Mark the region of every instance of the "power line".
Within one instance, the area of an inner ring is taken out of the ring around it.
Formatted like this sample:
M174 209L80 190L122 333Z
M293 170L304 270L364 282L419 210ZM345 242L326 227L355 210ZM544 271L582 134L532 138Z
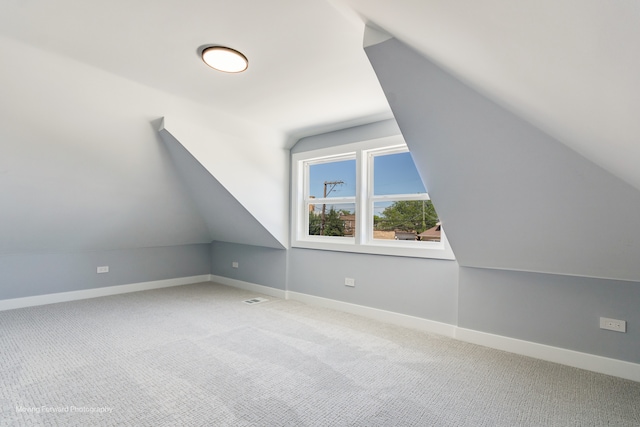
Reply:
M341 180L337 181L324 181L324 190L323 194L325 199L334 189L338 185L343 185L344 181ZM321 220L320 235L324 235L325 223L325 219L326 204L323 203L321 216ZM327 185L331 186L328 192L327 190Z

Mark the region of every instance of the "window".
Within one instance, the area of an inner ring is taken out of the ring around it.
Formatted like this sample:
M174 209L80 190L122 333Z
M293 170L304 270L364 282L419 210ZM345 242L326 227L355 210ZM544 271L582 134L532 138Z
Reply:
M299 247L343 251L433 258L454 259L435 209L405 143L400 136L396 136L324 149L293 154L292 173L293 192L292 207L292 246Z
M354 237L355 233L356 205L356 160L354 155L341 156L311 160L304 163L306 195L305 200L305 207L308 212L308 224L305 228L309 236Z

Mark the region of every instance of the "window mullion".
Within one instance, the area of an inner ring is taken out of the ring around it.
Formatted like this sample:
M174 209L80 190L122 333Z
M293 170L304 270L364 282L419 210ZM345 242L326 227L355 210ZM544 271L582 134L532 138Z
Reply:
M366 243L367 239L367 232L370 220L369 219L369 212L367 200L368 198L368 163L367 154L364 150L359 150L356 155L356 178L357 184L356 199L356 209L358 220L356 223L356 244L362 245Z
M427 257L454 259L443 230L440 242L426 240L419 242L409 241L391 225L398 221L400 231L412 226L416 230L421 229L411 223L417 218L415 205L422 204L422 216L425 217L425 206L429 206L431 219L435 218L429 195L424 188L417 188L415 176L404 180L404 171L410 169L400 166L402 170L393 168L395 164L406 164L406 146L398 143L398 136L292 154L292 231L292 247L387 255ZM320 209L325 204L336 211L342 224L336 224L336 214L331 213L331 233L318 233ZM347 193L328 192L326 180L331 180L330 185L345 180ZM374 234L374 215L375 211L385 220ZM387 218L379 212L392 205L396 211L390 210ZM376 182L380 188L374 189L374 166L378 166ZM322 180L323 176L326 196L322 197ZM402 194L386 194L401 190ZM351 160L349 165L337 164ZM340 227L344 227L344 233L339 233ZM374 195L374 190L382 194ZM351 187L355 180L355 188Z

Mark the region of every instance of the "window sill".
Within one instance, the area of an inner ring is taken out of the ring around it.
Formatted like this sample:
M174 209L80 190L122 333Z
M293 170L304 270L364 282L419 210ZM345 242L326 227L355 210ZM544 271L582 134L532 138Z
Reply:
M299 248L322 250L331 251L393 256L434 259L449 260L455 260L455 256L449 247L439 248L423 248L409 247L400 243L391 245L382 243L362 244L354 244L352 239L346 239L342 241L329 242L316 240L296 240L292 242L292 247Z

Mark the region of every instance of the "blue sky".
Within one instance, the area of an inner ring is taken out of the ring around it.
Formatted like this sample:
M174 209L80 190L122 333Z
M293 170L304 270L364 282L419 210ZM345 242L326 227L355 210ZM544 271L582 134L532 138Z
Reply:
M331 186L327 186L327 192L331 192L326 197L346 197L355 196L356 174L356 160L345 160L335 162L316 164L310 167L309 194L318 198L322 198L324 193L324 181L343 181L344 184L337 185L331 190Z
M374 195L405 194L413 194L426 192L426 188L422 182L411 156L409 152L380 156L376 156L374 160Z
M374 187L376 195L399 194L397 193L408 194L427 192L416 169L410 154L406 152L387 155L376 156L374 162ZM343 181L345 184L337 185L331 191L331 186L327 186L328 197L346 197L355 196L356 172L356 164L354 159L334 162L317 164L310 166L310 195L319 198L323 197L324 181Z

